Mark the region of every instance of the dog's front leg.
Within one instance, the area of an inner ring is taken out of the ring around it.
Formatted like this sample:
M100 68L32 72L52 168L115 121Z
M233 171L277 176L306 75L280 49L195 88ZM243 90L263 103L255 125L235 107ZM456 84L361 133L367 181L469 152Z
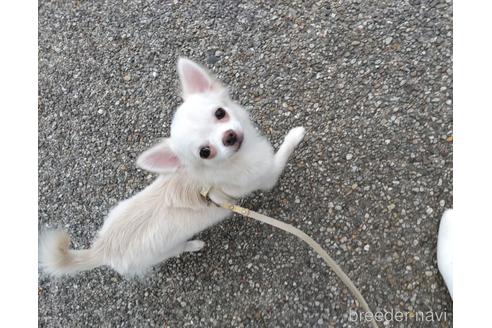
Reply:
M283 171L288 160L293 151L302 140L305 134L305 129L302 127L296 127L289 131L280 147L273 157L273 162L271 167L271 171L268 177L266 177L264 185L262 189L267 190L273 188L277 181L280 175Z

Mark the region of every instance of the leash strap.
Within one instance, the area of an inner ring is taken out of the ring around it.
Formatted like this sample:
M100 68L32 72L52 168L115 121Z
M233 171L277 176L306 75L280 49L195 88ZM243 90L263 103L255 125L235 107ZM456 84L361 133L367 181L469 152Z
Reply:
M228 203L217 204L210 199L209 195L211 188L204 188L200 193L206 200L211 202L218 206L231 211L273 226L294 235L309 245L312 249L318 253L326 263L335 273L350 291L355 298L366 312L371 314L371 319L370 323L373 328L378 328L372 312L364 298L360 292L351 280L340 267L320 245L309 236L301 230L293 226L259 213L234 204Z

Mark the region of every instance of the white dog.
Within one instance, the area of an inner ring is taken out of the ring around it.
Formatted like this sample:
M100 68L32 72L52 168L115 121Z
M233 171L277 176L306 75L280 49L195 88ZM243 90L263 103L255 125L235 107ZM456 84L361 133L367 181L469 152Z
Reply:
M137 161L137 166L160 175L151 185L131 198L121 202L111 210L90 249L80 250L69 250L70 238L65 231L49 231L41 234L39 248L39 260L42 270L53 275L73 274L79 271L106 265L127 276L144 274L148 269L164 260L182 253L199 251L205 244L199 240L189 240L192 236L222 220L231 213L227 210L208 204L200 195L201 188L210 186L223 192L209 195L216 202L222 202L223 193L234 198L243 197L258 189L269 190L275 185L290 155L303 138L305 131L301 126L291 130L275 155L269 142L257 132L244 109L230 99L226 89L202 67L187 59L179 58L178 69L184 102L176 111L172 122L170 137L141 154Z

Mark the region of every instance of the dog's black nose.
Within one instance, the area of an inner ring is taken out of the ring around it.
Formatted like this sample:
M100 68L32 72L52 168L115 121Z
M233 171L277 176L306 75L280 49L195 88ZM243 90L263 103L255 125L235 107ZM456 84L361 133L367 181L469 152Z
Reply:
M231 129L232 130L227 130L224 134L222 139L223 143L226 147L232 146L236 146L237 150L239 149L242 143L243 139L243 135L241 132L237 132Z
M237 143L238 138L236 132L233 130L229 130L225 132L222 140L224 145L227 146L232 146Z

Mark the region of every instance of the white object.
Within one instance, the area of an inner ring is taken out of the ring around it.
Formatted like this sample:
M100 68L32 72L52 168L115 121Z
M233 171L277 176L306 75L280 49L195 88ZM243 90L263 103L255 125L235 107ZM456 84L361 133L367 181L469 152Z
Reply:
M454 211L451 209L445 211L441 220L438 234L437 255L437 261L439 270L443 278L451 296L453 299L453 245L454 231L453 224L455 224Z
M170 136L144 152L137 160L137 165L145 170L159 174L156 180L149 186L132 197L121 202L111 210L89 249L69 249L70 239L66 231L47 231L40 236L39 263L44 272L54 275L72 274L103 265L110 266L124 276L142 275L154 265L185 252L197 252L206 244L199 240L190 240L194 235L227 217L231 211L209 205L200 195L200 190L205 186L211 186L235 198L241 198L256 190L269 190L275 185L294 149L304 137L305 129L301 127L291 129L276 153L267 139L258 132L245 109L230 99L226 88L201 66L187 59L181 58L178 62L178 69L184 101L175 112L171 126ZM212 193L209 198L220 203L224 201Z

